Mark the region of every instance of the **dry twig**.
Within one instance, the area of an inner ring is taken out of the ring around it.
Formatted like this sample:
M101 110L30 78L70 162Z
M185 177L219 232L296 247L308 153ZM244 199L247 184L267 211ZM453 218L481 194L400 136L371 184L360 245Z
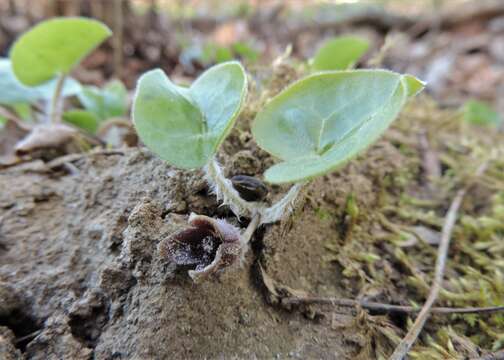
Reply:
M369 310L388 312L415 313L420 311L420 308L408 306L388 304L376 302L337 298L325 297L304 297L300 298L296 297L292 297L282 299L282 304L287 305L312 304L324 304L347 307L360 307ZM469 307L463 308L441 307L430 308L432 313L441 314L450 314L487 313L504 311L504 306L494 306L490 307Z
M416 340L429 316L432 307L437 298L441 288L448 251L452 232L457 219L457 214L465 195L472 184L471 183L459 190L454 198L446 215L444 224L442 230L442 234L438 252L433 283L428 297L416 319L413 325L394 351L389 360L402 360L406 355L413 344ZM476 172L475 176L481 176L487 167L488 163L484 162Z

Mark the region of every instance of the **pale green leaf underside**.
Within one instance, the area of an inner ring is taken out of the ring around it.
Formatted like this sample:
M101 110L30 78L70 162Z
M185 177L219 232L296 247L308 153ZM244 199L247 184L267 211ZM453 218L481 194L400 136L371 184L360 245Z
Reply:
M10 60L5 58L0 58L0 104L7 105L11 105L23 103L27 103L31 104L39 100L47 100L51 98L54 93L56 82L57 81L53 80L38 86L30 87L24 85L19 82L13 73ZM70 78L65 81L65 84L63 90L63 96L71 96L76 94L80 91L81 87L79 83L75 80Z
M327 72L312 75L292 85L269 102L257 116L252 126L252 131L259 146L284 161L268 169L265 175L267 181L273 183L295 182L312 178L334 170L366 148L380 136L397 116L409 95L417 93L424 85L413 77L382 70L355 70Z
M341 36L328 41L319 49L313 59L312 68L317 71L334 70L344 70L351 67L362 57L369 47L369 42L365 39L354 36Z
M246 76L241 65L236 62L229 62L212 67L204 73L188 88L179 87L172 83L161 69L150 71L142 76L138 83L133 109L133 118L138 134L145 145L169 163L181 168L198 168L207 164L231 129L237 117L246 93Z
M41 22L18 38L11 50L10 55L15 75L23 84L31 86L38 85L47 81L60 74L67 74L87 55L111 34L110 29L102 23L92 19L74 17L76 18L56 18Z

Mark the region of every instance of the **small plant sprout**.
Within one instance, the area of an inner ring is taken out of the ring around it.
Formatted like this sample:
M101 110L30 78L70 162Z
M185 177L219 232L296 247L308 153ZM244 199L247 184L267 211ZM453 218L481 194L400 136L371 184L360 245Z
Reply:
M397 116L408 98L422 90L424 84L412 76L399 74L384 70L355 70L322 72L307 77L293 84L268 102L257 115L252 125L252 133L259 146L282 161L266 171L265 180L271 183L295 183L285 196L269 207L261 201L268 190L258 181L244 176L227 179L215 159L215 154L236 120L246 94L246 74L238 62L229 62L212 67L204 73L187 89L173 84L161 70L152 70L141 77L138 83L133 108L133 119L138 133L145 145L171 164L184 169L203 168L208 182L220 200L229 206L236 216L248 216L251 220L246 230L234 243L239 245L241 255L246 252L248 242L259 225L277 221L290 212L303 185L313 178L335 170L368 147L383 133ZM194 228L163 241L162 255L168 255L177 263L188 262L188 251L198 253L207 260L198 261L195 271L214 272L219 256L205 256L219 253L215 244L203 250L208 234ZM196 215L191 215L189 222L193 227L200 228L194 220ZM223 225L224 220L205 219ZM219 271L230 264L219 266ZM193 279L198 273L191 272Z
M18 116L32 120L42 118L31 129L27 136L16 144L15 149L17 155L25 155L40 150L46 150L50 148L63 148L70 143L77 143L81 146L86 143L78 130L62 122L63 97L80 94L82 87L78 82L68 77L79 62L103 41L111 35L111 31L103 24L95 20L75 17L76 18L56 18L41 22L20 36L10 50L10 58L0 60L0 67L1 83L0 96L0 103L8 107L10 112L15 114L13 122ZM46 104L46 109L34 106L41 100ZM88 136L87 140L96 143L96 139ZM37 108L37 114L31 113L32 107ZM1 91L7 87L8 91Z
M218 198L223 200L236 215L250 215L253 206L240 197L230 181L224 177L221 169L215 159L215 154L234 124L244 102L247 90L247 81L244 69L238 62L227 62L215 66L206 71L188 88L178 86L172 83L160 69L149 71L139 79L133 106L133 120L139 136L146 145L163 159L174 166L185 169L204 168L207 178Z
M36 106L42 102L50 101L56 87L57 81L53 80L38 86L32 87L25 86L18 81L13 72L10 59L4 58L0 58L0 104L1 110L4 114L13 115L8 117L13 121L20 119L26 121L26 125L18 123L18 126L29 127L28 123L35 123L39 115L37 112L33 111ZM65 83L62 93L62 97L72 96L77 94L81 88L80 84L70 77Z
M319 48L311 62L312 69L315 71L340 70L346 70L354 67L355 65L368 50L370 45L367 40L356 36L340 36L327 41Z
M10 52L10 57L14 74L23 85L30 86L38 86L57 78L48 113L52 124L61 122L60 101L66 77L79 64L81 60L107 38L111 35L110 28L95 20L75 17L76 18L57 18L41 22L17 39Z
M46 101L51 99L54 93L57 81L54 79L40 85L31 87L26 86L19 82L13 72L10 59L4 58L0 58L0 90L0 105L14 108L18 105L24 104L29 105L35 104L39 101ZM69 78L65 83L65 85L62 90L62 96L64 97L76 95L81 91L81 86L76 80Z

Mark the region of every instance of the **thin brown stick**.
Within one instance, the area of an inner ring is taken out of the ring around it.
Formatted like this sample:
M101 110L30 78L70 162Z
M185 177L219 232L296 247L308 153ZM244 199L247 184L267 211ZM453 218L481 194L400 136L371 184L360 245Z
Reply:
M312 304L323 304L347 307L360 307L369 310L388 312L415 313L419 312L421 309L416 307L410 306L396 305L383 303L340 298L324 297L305 297L303 298L292 297L282 299L282 304L287 305ZM504 304L503 306L481 307L467 307L463 308L441 307L435 307L431 308L431 313L444 314L458 314L481 313L487 313L504 311Z
M475 358L470 359L472 360L504 360L504 349L493 353L485 355L481 357Z
M433 282L428 297L416 319L413 325L394 351L389 360L402 360L406 355L416 340L429 316L432 307L437 298L441 288L448 251L452 232L457 219L457 214L465 195L472 184L468 184L457 192L446 215L442 231L441 239L438 251ZM475 176L481 176L489 163L485 162L480 166L476 172Z

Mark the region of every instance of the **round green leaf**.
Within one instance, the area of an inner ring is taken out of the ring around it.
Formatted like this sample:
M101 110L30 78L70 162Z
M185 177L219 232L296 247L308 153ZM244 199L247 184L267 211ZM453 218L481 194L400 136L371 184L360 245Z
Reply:
M312 75L293 84L270 101L257 115L252 126L252 132L259 146L284 161L268 169L265 175L266 180L273 183L296 182L312 178L334 170L366 148L380 136L397 116L409 95L418 92L423 83L411 76L407 76L383 70L355 70L326 72Z
M365 39L354 36L341 36L325 42L317 52L313 60L312 66L315 71L333 70L344 70L353 67L358 60L365 54L369 47L369 42Z
M231 129L237 117L246 93L246 75L241 65L236 62L229 62L212 67L204 73L188 88L179 87L172 83L161 69L150 71L143 75L138 82L133 108L133 120L139 136L146 146L171 164L181 168L198 168L207 164Z
M87 55L111 34L110 29L102 23L92 19L74 17L76 18L56 18L41 22L18 38L10 52L10 57L12 61L15 75L23 84L32 86L41 84L60 74L67 74Z
M22 84L18 81L13 72L10 60L5 58L0 58L0 104L7 105L11 105L23 103L33 103L39 100L48 100L53 96L56 85L56 80L52 80L39 86L29 87ZM63 96L71 96L77 94L80 90L81 86L77 81L69 77L65 82L63 90Z

